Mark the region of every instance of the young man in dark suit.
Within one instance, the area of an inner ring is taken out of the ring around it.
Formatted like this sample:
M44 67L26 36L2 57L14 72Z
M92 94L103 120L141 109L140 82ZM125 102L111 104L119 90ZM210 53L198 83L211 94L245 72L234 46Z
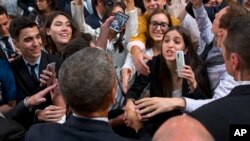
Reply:
M60 69L59 74L59 85L61 89L62 94L64 98L72 110L73 113L67 120L64 124L54 124L52 123L38 124L31 127L26 136L26 141L44 141L42 140L51 141L57 140L64 141L74 141L78 140L95 141L108 141L112 140L121 141L127 141L128 139L122 137L114 133L108 122L108 117L107 119L109 108L110 106L115 103L117 80L114 66L110 57L106 52L100 49L96 48L86 48L77 52L65 60Z
M18 17L11 21L9 30L11 35L13 39L13 42L17 48L19 48L22 53L22 56L14 60L11 64L15 79L16 83L17 91L17 96L19 100L21 100L28 96L30 96L39 91L52 84L52 80L56 77L56 73L58 70L61 63L61 59L55 56L46 53L41 51L42 47L42 41L37 24L33 21L26 17ZM60 120L65 113L65 108L63 102L58 105L54 103L54 98L47 94L46 98L46 102L38 106L36 112L36 116L39 121L49 121L56 122ZM51 69L52 70L46 70L47 65L55 61L55 70ZM51 113L47 116L46 113Z

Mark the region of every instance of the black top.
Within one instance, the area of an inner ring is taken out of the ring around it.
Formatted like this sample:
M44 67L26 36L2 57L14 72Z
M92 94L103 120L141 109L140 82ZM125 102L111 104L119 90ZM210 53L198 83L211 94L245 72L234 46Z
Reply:
M149 61L148 61L147 65L149 66L150 70L150 74L147 76L139 74L140 75L136 76L135 80L131 87L128 91L125 97L125 99L127 99L131 98L137 100L140 98L141 94L146 86L150 83L150 97L163 97L163 92L157 87L159 87L158 76L160 64L160 55L153 57L153 59ZM153 117L154 118L148 119L150 120L143 125L147 124L150 125L150 133L153 134L158 127L167 119L173 116L179 115L183 113L179 110L173 110L173 111L162 113ZM197 88L193 91L195 92L191 92L189 88L188 83L185 79L183 79L182 88L182 96L184 97L196 99L206 99L207 97L201 90L197 85ZM168 79L166 78L161 78L164 79Z

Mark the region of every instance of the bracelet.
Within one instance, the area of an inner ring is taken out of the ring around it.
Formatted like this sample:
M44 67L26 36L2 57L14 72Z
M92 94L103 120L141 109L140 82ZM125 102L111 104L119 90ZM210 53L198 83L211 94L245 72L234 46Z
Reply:
M27 99L30 97L26 97L24 100L24 103L25 107L29 108L33 108L27 103Z

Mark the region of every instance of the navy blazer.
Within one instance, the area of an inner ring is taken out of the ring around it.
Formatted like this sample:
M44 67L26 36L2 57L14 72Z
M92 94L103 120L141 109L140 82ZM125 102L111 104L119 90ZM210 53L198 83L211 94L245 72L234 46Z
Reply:
M217 141L225 141L229 140L229 128L231 124L246 124L250 125L250 109L249 111L250 103L250 85L243 85L235 87L232 91L231 91L229 95L220 99L216 100L201 107L191 113L192 116L198 120L205 126L215 139Z
M29 71L22 57L21 57L19 58L18 58L12 62L11 61L11 65L15 79L16 83L17 91L18 92L17 95L18 99L22 100L23 99L28 96L30 96L38 92L44 88L34 85L36 84L30 82L32 82L32 79ZM39 66L39 77L42 72L42 70L45 70L47 66L47 64L54 62L56 62L56 72L58 75L58 71L60 66L62 62L61 58L49 54L42 51L41 56L41 60Z
M46 87L46 86L41 87L33 83L32 82L32 78L28 69L22 57L19 57L11 63L12 70L14 75L16 84L17 92L17 100L23 100L25 97L33 95ZM58 71L60 66L62 62L61 58L49 54L42 51L41 56L41 60L39 66L39 77L42 71L42 70L46 69L48 63L56 62L56 72L58 75ZM51 98L49 94L45 95L46 101L35 107L34 109L38 108L39 109L43 109L48 106L52 104L52 102ZM30 126L26 126L27 129ZM33 118L32 122L34 120ZM31 124L26 124L29 125Z
M92 14L87 17L86 16L85 22L94 29L96 29L100 27L101 26L100 22L102 20L98 17L99 16L94 13Z
M27 141L45 141L43 140L50 141L102 141L129 141L130 139L125 138L118 135L114 133L108 122L83 118L79 118L71 115L64 124L51 123L37 124L31 127L27 133L25 139Z
M25 129L20 125L14 121L9 119L7 119L0 117L0 127L1 125L0 132L0 141L23 141L24 139L25 133Z
M3 116L7 117L5 118L0 117L0 126L1 124L0 133L0 141L8 141L12 140L19 141L23 141L25 136L25 128L22 126L25 126L25 124L31 124L32 120L33 122L34 113L30 112L28 108L24 105L23 101L21 102L20 102L10 111Z

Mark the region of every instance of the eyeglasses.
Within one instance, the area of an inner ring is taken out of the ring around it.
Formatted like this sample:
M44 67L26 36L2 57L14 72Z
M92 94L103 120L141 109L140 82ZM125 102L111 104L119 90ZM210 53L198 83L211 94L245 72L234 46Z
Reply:
M168 28L168 26L169 24L165 22L162 22L160 23L156 21L151 21L150 24L152 27L152 28L157 29L159 25L161 29L162 30L167 30Z

